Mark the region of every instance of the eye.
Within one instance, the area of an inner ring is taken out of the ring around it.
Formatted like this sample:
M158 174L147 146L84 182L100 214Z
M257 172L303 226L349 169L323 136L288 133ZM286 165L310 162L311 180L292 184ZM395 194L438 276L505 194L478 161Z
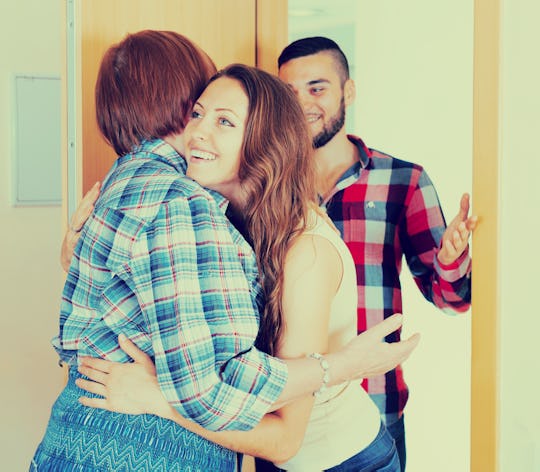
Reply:
M323 93L325 90L325 88L323 87L314 87L310 89L311 94L315 95L319 95Z
M218 120L218 123L223 126L231 127L235 127L235 126L231 121L226 118L222 117L221 116Z
M201 117L202 115L198 111L194 110L191 113L191 119L197 119Z

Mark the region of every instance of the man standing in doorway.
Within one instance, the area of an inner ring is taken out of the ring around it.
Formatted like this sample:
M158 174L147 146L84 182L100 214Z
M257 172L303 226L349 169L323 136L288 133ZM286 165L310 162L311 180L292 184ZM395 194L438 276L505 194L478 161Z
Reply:
M304 108L312 133L319 173L321 203L341 233L352 254L356 264L358 291L357 330L361 332L402 309L400 276L403 254L418 287L426 299L444 311L464 312L469 308L471 295L471 261L468 250L468 239L477 222L476 217L469 217L469 195L463 195L458 214L447 227L434 186L421 166L401 160L367 147L359 137L347 135L344 126L347 106L355 99L355 84L350 78L347 59L335 42L322 36L296 40L284 49L278 60L280 78L292 87ZM405 470L406 455L403 411L408 397L408 389L403 377L403 369L399 366L383 376L364 380L363 385L381 411L382 418L396 442L402 470ZM257 471L268 470L267 465L257 460ZM396 333L386 341L396 342L401 334Z

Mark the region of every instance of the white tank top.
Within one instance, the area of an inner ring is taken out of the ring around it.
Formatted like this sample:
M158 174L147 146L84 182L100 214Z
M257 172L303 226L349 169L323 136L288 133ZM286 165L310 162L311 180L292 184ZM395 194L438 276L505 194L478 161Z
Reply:
M289 461L276 465L280 468L295 472L318 472L337 465L366 448L377 436L380 426L380 415L376 406L362 387L360 379L331 387L316 398L302 446L298 453ZM350 252L338 233L319 215L314 210L315 224L305 233L324 237L333 244L341 257L343 268L342 280L331 306L329 325L329 351L335 351L343 346L356 335L357 290L355 266Z

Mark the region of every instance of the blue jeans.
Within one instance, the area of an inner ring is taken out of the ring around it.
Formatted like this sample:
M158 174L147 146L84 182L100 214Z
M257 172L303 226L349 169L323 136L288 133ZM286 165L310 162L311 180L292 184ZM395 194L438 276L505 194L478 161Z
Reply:
M382 423L380 430L377 436L369 446L351 458L338 465L326 470L325 472L400 472L399 458L395 446L394 441Z
M393 423L386 426L388 431L393 438L394 439L400 462L401 468L401 472L405 472L406 462L406 443L404 421L404 415L402 415L399 420Z
M385 426L381 423L381 427L377 436L370 445L354 456L335 466L324 472L400 472L400 467L399 460L393 439L388 433ZM256 459L256 472L283 471L270 463L260 459Z

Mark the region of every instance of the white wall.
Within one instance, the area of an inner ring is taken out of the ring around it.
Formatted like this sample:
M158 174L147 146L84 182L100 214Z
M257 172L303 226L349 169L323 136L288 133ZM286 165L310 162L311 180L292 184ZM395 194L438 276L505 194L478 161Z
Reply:
M437 190L448 222L456 215L461 194L472 190L472 89L473 15L472 2L465 0L440 1L424 0L391 0L379 1L361 0L358 7L357 54L357 97L356 113L357 133L364 138L367 144L400 158L421 164L427 170ZM421 295L404 264L402 280L406 333L421 332L422 338L419 346L404 366L406 380L410 388L410 399L405 411L408 451L407 470L411 472L463 472L469 470L470 374L470 313L452 317L447 316L427 302Z
M12 137L12 118L13 74L60 75L60 37L61 0L1 0L0 5L0 104L0 174L0 219L1 223L0 242L0 323L2 335L0 350L2 387L0 391L0 469L7 471L22 471L27 469L34 450L43 433L52 403L62 384L62 371L56 364L56 356L49 342L56 329L59 298L62 282L62 273L58 260L61 225L60 207L34 207L16 208L11 205L12 179L12 166L11 161L14 144Z
M357 88L357 98L353 109L348 108L355 125L347 130L362 137L367 145L424 166L434 182L448 221L455 216L462 193L472 191L472 94L473 8L471 0L412 0L405 2L401 0L340 0L332 3L321 0L289 0L289 7L304 12L312 8L314 16L289 16L290 40L309 35L326 35L337 41L347 53ZM406 410L407 470L411 472L463 472L469 470L470 412L470 313L454 317L447 316L423 299L404 263L402 279L405 320L404 334L419 332L423 335L420 345L405 365L405 377L411 392ZM342 44L348 39L351 26L354 30L355 45Z
M536 0L502 0L503 17L501 32L502 61L501 66L501 248L500 252L501 272L501 324L500 328L501 348L501 403L500 472L540 472L540 410L538 403L540 388L539 346L540 318L536 294L540 280L538 272L540 265L538 242L540 231L540 154L538 140L540 133L540 57L538 53L540 34L537 23L540 16L540 3Z
M357 117L359 133L371 145L424 165L435 182L447 217L451 217L460 191L470 189L472 47L472 1L432 2L428 0L374 2L362 0L358 14L361 24L358 41L359 98ZM540 319L534 293L538 290L540 259L538 248L540 195L540 155L537 142L540 131L540 58L538 54L540 6L537 0L501 0L500 176L501 207L500 216L500 289L501 313L500 336L500 425L499 472L540 472L540 410L537 405L540 388L538 338ZM423 335L421 345L405 367L412 398L407 410L409 453L408 471L469 471L468 453L469 363L469 323L467 318L445 319L426 307L410 282L404 289L406 312L411 314L407 321L407 331L420 331ZM431 425L435 420L438 425L436 435Z

